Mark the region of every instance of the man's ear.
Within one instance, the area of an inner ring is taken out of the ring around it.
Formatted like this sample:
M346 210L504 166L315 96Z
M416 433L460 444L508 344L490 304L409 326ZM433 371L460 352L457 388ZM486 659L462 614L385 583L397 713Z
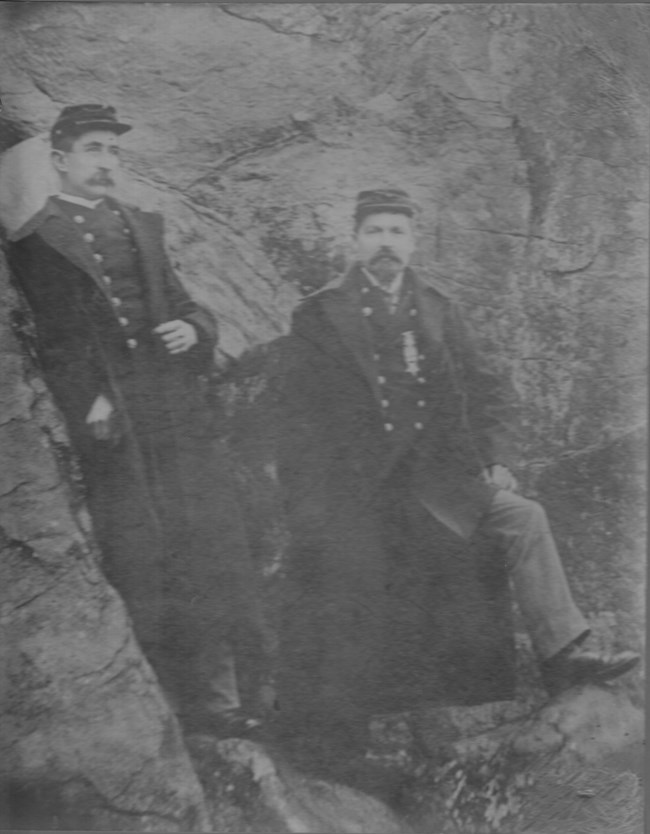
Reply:
M67 160L65 152L54 148L51 152L51 156L52 162L56 170L60 172L64 172L67 171Z

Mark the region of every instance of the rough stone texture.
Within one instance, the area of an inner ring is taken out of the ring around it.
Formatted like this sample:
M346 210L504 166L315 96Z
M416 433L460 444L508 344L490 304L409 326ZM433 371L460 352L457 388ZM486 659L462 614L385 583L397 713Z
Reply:
M271 622L282 596L282 560L286 539L274 486L272 443L265 428L266 381L274 359L274 341L287 327L297 297L341 270L350 254L349 211L356 190L376 184L402 184L423 204L420 263L439 273L479 329L486 354L514 383L521 399L524 442L519 477L526 493L540 498L549 511L572 585L602 647L641 647L643 610L643 489L648 198L647 107L650 12L644 5L241 4L133 5L94 3L4 3L0 9L0 121L2 149L44 131L64 104L102 99L138 126L126 138L124 198L165 213L171 255L188 287L215 310L222 325L221 366L241 358L220 391L250 522L251 542L265 577ZM67 454L62 434L19 419L6 424L12 439L10 498L41 506L37 516L25 507L8 539L46 546L53 525L71 516L60 485L52 489L51 436L62 460ZM0 174L0 214L4 223L29 214L49 188L42 166L44 143L34 138L28 150L6 155ZM34 379L22 380L22 361L12 348L2 356L12 366L16 384L1 402L8 415L38 406L48 427L54 419ZM521 671L519 700L498 713L501 724L540 707L542 698L526 636L519 633ZM642 698L641 675L633 674L621 688L637 708ZM30 190L13 190L22 152ZM97 657L110 658L114 642L97 639ZM100 582L79 556L97 594ZM39 635L32 620L16 632ZM25 558L20 546L8 544L13 559ZM607 709L632 709L614 698Z
M643 811L641 783L643 760L641 738L643 731L643 712L633 706L622 691L584 687L566 693L530 715L504 723L498 709L486 707L433 710L425 717L426 736L416 730L414 736L425 746L434 765L415 766L408 804L420 808L409 815L416 831L457 832L484 834L492 831L538 834L609 834L641 834Z
M212 820L223 825L218 829L235 831L239 834L262 834L269 831L279 834L360 834L365 831L380 834L412 834L410 827L398 818L379 800L343 785L308 777L297 772L275 751L248 740L228 739L217 742L207 736L190 736L187 741L206 791L206 796L212 811ZM224 797L231 804L228 813L224 813ZM238 810L235 816L232 811L233 804Z

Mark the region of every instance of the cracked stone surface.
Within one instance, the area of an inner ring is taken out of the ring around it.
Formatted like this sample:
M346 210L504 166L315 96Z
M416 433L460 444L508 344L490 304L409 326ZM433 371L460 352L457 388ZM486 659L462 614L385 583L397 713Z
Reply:
M644 453L648 204L647 102L650 13L643 4L218 4L2 3L0 14L0 222L12 229L34 212L52 187L43 134L63 105L97 100L112 104L137 128L125 136L123 199L164 213L171 257L191 292L215 311L223 334L217 361L228 373L219 395L247 510L251 544L266 584L265 601L272 626L282 601L282 565L287 540L274 483L272 440L266 433L267 381L297 298L341 271L350 255L350 205L358 189L401 184L422 204L420 265L433 270L465 307L494 366L511 378L522 402L520 484L548 510L574 592L601 648L642 648ZM28 360L30 324L1 275L0 301L8 316L0 330L0 523L3 549L0 615L9 659L0 681L8 743L1 774L61 773L60 785L39 787L44 804L89 807L110 827L180 825L184 807L205 821L201 790L168 714L128 632L122 606L98 573L74 460L46 390ZM532 834L555 834L559 824L509 769L509 726L533 720L545 724L545 743L554 737L527 637L520 631L518 701L481 712L411 717L423 770L412 776L411 802L444 832L457 811L464 824L507 830L519 802ZM573 785L584 793L574 831L634 831L635 820L609 815L603 784L634 807L639 778L616 734L601 735L617 748L584 765L585 787L563 757L580 725L572 724L559 748L521 766L545 783L551 797ZM495 732L507 753L484 779L467 760L476 796L457 781L443 759L461 737L492 739ZM628 676L613 693L574 693L565 713L630 717L642 702L642 672ZM123 714L119 739L134 757L93 771L90 746L102 750L115 737L99 716ZM399 757L400 720L379 729L379 748ZM238 810L220 793L221 830L237 830ZM558 749L566 770L552 775ZM571 821L574 805L557 803Z

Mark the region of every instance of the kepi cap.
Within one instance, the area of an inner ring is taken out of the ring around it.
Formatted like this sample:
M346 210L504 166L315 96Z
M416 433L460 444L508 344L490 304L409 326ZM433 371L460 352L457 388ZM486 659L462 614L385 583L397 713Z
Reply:
M354 215L355 220L358 224L362 219L370 214L377 213L384 211L402 213L412 218L420 210L418 204L412 200L407 192L401 189L393 188L385 188L381 189L360 191L358 195Z
M118 121L115 107L97 104L70 105L64 108L49 133L52 141L63 136L77 136L92 130L109 130L120 135L130 130L132 126Z

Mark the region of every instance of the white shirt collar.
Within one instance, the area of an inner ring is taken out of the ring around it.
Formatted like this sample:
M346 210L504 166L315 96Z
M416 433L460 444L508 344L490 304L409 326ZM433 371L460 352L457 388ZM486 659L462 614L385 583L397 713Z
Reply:
M102 202L103 198L100 198L96 200L92 200L62 192L57 195L62 200L82 206L90 209L94 209Z
M401 291L404 278L404 272L399 272L388 286L381 285L373 275L366 268L362 266L363 273L372 284L380 289L392 298L394 299L398 297Z

